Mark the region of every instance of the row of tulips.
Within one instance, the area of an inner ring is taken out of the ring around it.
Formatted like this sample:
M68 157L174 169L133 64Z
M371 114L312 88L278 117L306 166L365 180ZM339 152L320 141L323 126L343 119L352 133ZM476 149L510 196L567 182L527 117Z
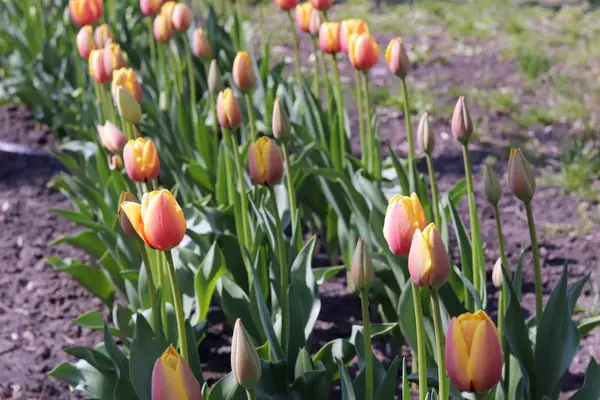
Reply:
M94 349L67 348L80 361L60 364L51 374L95 398L148 399L329 398L333 382L339 378L343 398L390 399L395 395L398 374L402 376L402 398L410 398L408 380L418 383L419 398L462 398L461 392L475 392L478 398L531 399L558 397L561 379L576 352L579 339L599 323L590 318L573 321L573 311L585 279L567 288L566 269L544 309L542 301L541 268L531 201L535 193L535 179L521 151L511 151L507 183L527 210L536 283L536 316L526 321L520 307L524 258L511 268L505 254L499 209L500 181L489 165L484 170L484 195L494 208L501 257L492 274L494 284L501 289L497 314L498 330L488 315L485 267L469 147L475 130L464 97L459 99L449 125L463 151L466 179L442 195L437 188L433 159L435 134L425 113L413 138L408 87L410 63L402 38L392 39L385 53L386 63L402 84L409 149L407 159L382 160L380 134L370 100L369 70L378 62L380 51L364 20L354 19L337 22L327 20L333 1L275 0L276 7L288 14L294 48L295 80L287 82L283 65L271 63L268 37L262 35L260 60L245 49L240 2L231 13L217 14L208 3L201 28L196 26L190 7L183 3L143 0L138 3L91 0L71 0L68 9L74 23L81 27L68 48L80 56L72 61L77 72L87 60L89 78L76 74L74 80L83 94L77 108L83 133L57 154L69 171L52 182L72 199L77 211L56 211L86 228L82 233L55 240L85 249L96 261L95 266L59 259L48 260L55 267L72 274L111 308L111 324L93 311L76 319L77 324L104 332L103 345ZM338 338L313 351L312 334L321 306L317 288L328 278L347 269L349 288L361 296L363 322L349 338ZM210 387L204 382L198 351L207 326L208 309L214 297L233 329L230 373ZM339 65L343 51L354 68L359 121L356 133L347 123ZM340 255L345 265L320 268L311 267L316 238L305 240L303 230L322 233L335 265ZM385 368L373 354L371 339L389 334L399 355ZM297 30L310 36L315 59L311 88L303 72ZM416 167L415 141L427 161L430 190ZM455 208L464 195L469 199L470 236ZM460 264L449 258L450 229L453 225L460 250ZM358 133L361 145L360 160L349 152L349 135ZM400 355L403 343L412 346L412 375ZM593 387L584 385L578 398L598 398ZM352 380L346 366L356 357L360 370ZM79 141L94 141L96 150L90 157L86 146L76 147ZM372 309L378 308L384 324L370 323ZM385 168L397 172L397 181L383 179ZM598 375L598 366L592 360L588 372L591 380ZM387 200L383 190L391 187L398 194ZM557 341L565 343L560 350L550 346ZM97 136L86 133L96 125Z

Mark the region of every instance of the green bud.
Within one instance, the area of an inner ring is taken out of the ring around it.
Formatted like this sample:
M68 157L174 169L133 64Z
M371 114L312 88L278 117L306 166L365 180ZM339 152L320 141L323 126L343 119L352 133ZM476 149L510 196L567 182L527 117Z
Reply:
M272 119L272 125L273 135L278 139L283 139L291 133L291 124L288 116L278 96L274 103Z
M352 260L351 269L351 278L355 288L359 291L368 290L372 284L374 276L374 270L369 249L364 243L364 239L361 237L358 241Z
M484 193L487 200L491 205L496 206L501 198L501 188L499 178L497 174L494 171L489 163L487 163L484 169L483 177Z
M262 371L260 359L249 335L245 329L239 317L235 323L232 340L231 349L231 369L238 383L247 390L254 390L262 375Z
M141 119L141 109L140 105L134 97L122 86L118 86L117 91L117 107L120 114L124 120L130 123L134 124L138 124Z

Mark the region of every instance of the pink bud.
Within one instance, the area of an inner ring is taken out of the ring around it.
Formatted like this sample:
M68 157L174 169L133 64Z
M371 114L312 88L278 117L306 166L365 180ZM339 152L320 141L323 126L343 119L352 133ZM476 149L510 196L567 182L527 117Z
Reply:
M86 25L81 28L77 35L77 40L76 38L78 52L83 59L88 60L91 51L95 49L95 46L92 27L90 25Z
M175 30L182 31L186 31L191 24L191 16L190 11L186 4L182 3L177 3L174 7L172 13L172 23Z
M255 184L270 186L280 181L283 175L283 163L281 153L274 141L267 137L263 136L254 142L250 144L248 151L248 161L249 173L252 183Z
M111 152L115 153L120 151L124 147L127 142L125 135L110 121L106 121L105 125L96 125L97 129L100 140L102 144L105 148Z

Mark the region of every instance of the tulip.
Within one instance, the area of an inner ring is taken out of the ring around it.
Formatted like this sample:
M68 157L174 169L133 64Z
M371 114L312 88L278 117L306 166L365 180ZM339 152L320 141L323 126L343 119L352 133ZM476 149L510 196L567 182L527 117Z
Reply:
M226 88L225 90L220 92L217 99L217 115L219 123L222 128L227 128L236 129L242 123L242 115L237 101L233 93L230 88Z
M164 0L140 0L140 7L143 14L147 16L153 16L160 12L160 10L164 2Z
M389 67L390 71L396 75L401 78L405 78L408 73L411 69L410 61L407 54L406 50L404 46L402 38L398 37L399 38L392 39L389 44L386 51L385 57Z
M125 136L122 131L117 128L111 121L106 121L104 125L96 125L99 137L102 144L106 149L113 153L119 152L125 145L127 141Z
M425 288L432 288L437 289L447 281L450 273L450 262L441 236L434 223L430 223L423 231L417 228L414 233L409 253L408 263L411 279L418 285Z
M104 49L104 63L105 71L110 75L111 79L113 71L117 70L124 67L125 63L122 51L119 45L115 43L109 43Z
M348 53L351 63L355 69L366 71L372 68L377 63L379 55L379 48L373 37L367 33L359 35L354 34L350 37L348 47Z
M319 42L321 49L324 53L335 54L341 52L340 33L340 23L334 22L323 22L320 27L319 32Z
M75 24L79 26L90 25L95 23L103 16L103 4L102 0L69 0L69 8L72 19Z
M309 31L312 36L318 37L320 28L323 22L323 18L321 12L315 8L314 7L311 11L309 21Z
M502 285L504 279L503 272L502 259L500 256L496 261L493 268L492 273L492 281L494 285L496 288L500 288ZM509 275L509 279L511 279L511 271L507 269L507 274Z
M135 72L133 69L121 68L121 69L113 71L113 76L111 88L113 97L116 105L117 101L117 90L120 85L125 89L135 98L137 102L141 104L142 100L142 89Z
M116 105L120 115L126 121L132 124L138 124L141 119L141 109L140 105L136 99L131 95L129 91L122 86L117 86L117 94Z
M397 255L408 255L414 234L417 229L424 230L427 224L423 208L417 195L413 192L410 197L401 195L394 196L389 202L385 216L383 232L391 252Z
M328 10L333 4L333 0L310 0L312 4L315 8L319 10L324 11Z
M248 53L244 51L240 51L242 52L238 52L234 60L232 71L233 80L238 88L243 91L247 91L251 90L255 87L256 79L253 69L252 63Z
M349 41L351 36L355 34L360 36L365 33L369 34L369 30L367 24L361 19L348 19L342 21L340 27L340 40L341 50L344 52L348 52Z
M277 97L274 103L273 109L272 124L272 128L273 134L277 139L281 139L287 136L291 133L291 123L287 114L281 102L279 97Z
M298 0L274 0L275 5L281 9L282 10L290 10L292 9L298 5Z
M95 29L94 34L94 38L97 48L104 48L113 41L113 32L107 24L102 24Z
M173 7L172 16L172 23L175 30L182 31L186 31L190 27L191 23L191 16L190 11L187 5L183 3L178 3Z
M302 31L306 33L310 33L310 19L313 8L312 4L308 2L303 3L298 5L295 10L295 18L298 28Z
M131 179L136 182L143 182L154 179L158 176L160 169L160 162L156 147L151 139L146 139L141 137L134 140L129 140L124 148L123 153L126 171Z
M170 19L165 17L161 13L155 17L153 24L153 33L155 40L162 42L168 41L172 38L174 33L172 24Z
M143 194L142 204L134 202L123 202L122 208L138 234L145 242L149 247L164 251L169 250L179 245L185 235L186 229L186 221L182 210L177 201L168 190L162 189Z
M211 55L211 46L202 28L198 28L193 32L192 45L193 53L204 61L205 60L210 59Z
M530 167L529 163L519 148L512 148L510 155L508 169L508 183L515 196L523 202L530 202L534 195L536 190L536 184L535 179Z
M161 356L155 363L152 374L152 400L168 400L172 399L181 400L203 400L200 387L189 365L173 347L169 346Z
M161 15L165 18L171 23L172 23L173 12L177 3L174 1L166 1L162 6L160 12Z
M249 173L252 183L267 186L271 186L281 180L283 173L283 162L281 153L274 141L265 136L249 144L248 155Z
M446 369L450 379L461 391L485 392L493 388L500 380L502 373L502 351L496 327L485 311L480 310L473 314L466 313L452 319L449 324L446 337L445 352Z
M484 169L483 179L484 193L487 200L491 205L496 206L500 199L502 191L499 179L497 174L493 170L490 164L488 162Z
M106 70L104 61L106 49L97 49L91 51L89 55L88 61L89 71L90 77L97 83L103 84L111 80L111 73Z
M260 359L249 335L245 329L239 317L235 324L231 344L231 369L238 383L247 390L253 391L261 378L262 370Z
M417 141L420 147L424 153L432 154L435 146L435 136L432 131L430 126L428 117L428 113L424 113L419 123L417 133Z
M86 25L81 28L77 35L76 42L78 51L80 55L83 59L88 60L90 53L96 48L93 36L93 31L91 25Z
M212 93L216 93L220 91L222 87L222 80L220 71L218 65L217 60L213 59L210 64L208 74L207 80L207 84L209 89Z
M453 134L458 141L463 144L467 144L474 130L472 122L469 111L467 107L466 101L464 96L460 96L455 106L454 112L452 118L451 125L451 129Z
M137 200L133 194L129 192L122 192L120 196L118 210L118 215L119 223L124 233L128 236L138 236L135 229L122 209L122 204L126 202L137 202Z
M123 165L123 161L121 156L119 155L113 155L109 158L108 165L110 170L113 171L119 171L122 169Z
M370 288L374 278L374 270L372 260L368 246L364 244L364 240L361 236L358 241L352 258L351 267L351 278L355 288L361 292Z

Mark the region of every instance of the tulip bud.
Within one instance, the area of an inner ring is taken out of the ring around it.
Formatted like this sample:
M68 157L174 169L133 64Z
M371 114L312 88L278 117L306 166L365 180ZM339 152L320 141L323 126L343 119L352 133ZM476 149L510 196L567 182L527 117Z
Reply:
M156 41L163 42L169 41L173 36L174 32L173 31L173 27L170 19L166 18L161 14L160 14L155 17L153 24L153 34Z
M93 31L91 25L86 25L81 28L77 35L76 42L78 51L80 55L83 59L88 60L91 51L95 49L95 44L93 36Z
M124 134L110 121L106 121L104 125L96 125L97 131L101 142L104 147L111 152L114 153L120 152L126 144L127 140Z
M122 192L120 196L118 210L118 217L120 225L124 233L128 236L134 236L139 237L135 229L122 209L122 204L126 202L133 202L137 203L137 200L133 194L129 192Z
M274 103L272 121L272 126L273 134L277 139L281 139L287 136L291 133L291 124L288 116L283 105L282 106L281 102L278 96Z
M123 153L126 171L131 179L136 182L143 182L154 179L158 176L160 169L160 162L157 150L152 140L141 137L128 141L124 148Z
M389 202L386 212L383 230L384 236L392 253L396 255L408 255L414 234L417 229L424 230L427 224L424 211L417 195L413 192L409 197L401 195L395 195Z
M315 8L314 7L311 11L310 15L309 24L309 31L312 36L314 36L318 37L320 28L323 22L323 18L320 11Z
M449 324L446 336L445 349L445 355L446 367L449 378L460 391L485 392L493 388L499 381L502 375L503 355L496 327L485 311L480 310L473 314L466 313L452 319Z
M160 13L163 17L169 21L169 24L172 24L173 12L175 8L176 2L174 1L166 1L162 6L160 12Z
M115 104L117 103L117 90L120 85L125 89L134 97L137 102L141 104L142 100L142 89L136 74L134 70L132 69L121 68L121 69L113 71L113 76L111 88L112 93Z
M303 346L299 351L298 355L296 359L294 371L294 377L297 378L307 372L314 371L314 366L311 357L307 350Z
M91 51L89 55L88 61L89 71L90 76L96 83L100 83L102 84L110 81L112 72L106 70L104 61L106 49L97 49Z
M152 400L167 400L171 399L184 400L203 400L201 392L200 386L186 360L182 358L173 347L169 346L161 356L155 363L153 368L151 384L152 388L152 392L151 396Z
M377 63L379 55L379 48L373 37L367 33L359 35L354 34L349 38L348 47L348 53L350 61L354 68L363 71L367 71L373 67Z
M494 285L496 288L500 288L502 285L504 279L503 272L503 267L501 258L499 257L494 265L492 273L492 281ZM507 265L506 268L506 273L509 279L512 279L512 274L510 269Z
M313 6L317 9L321 11L325 11L329 9L332 5L334 0L310 0Z
M122 118L126 121L133 124L138 124L141 119L141 109L140 105L136 99L131 95L129 91L122 86L118 86L116 90L117 90L117 108Z
M216 93L222 90L222 80L220 71L218 65L217 60L213 59L210 64L209 68L207 81L209 90L213 93Z
M109 43L104 49L104 56L103 58L105 71L110 75L111 79L113 71L117 70L124 67L125 65L124 57L121 49L119 45L115 43Z
M392 39L389 44L386 51L385 57L389 67L390 71L396 75L401 78L405 78L408 73L411 69L410 61L407 54L406 50L404 46L402 38L398 37L399 38Z
M319 42L321 49L324 53L333 54L339 53L341 51L340 34L340 24L336 22L323 22L320 27L319 32Z
M487 200L491 205L496 206L500 199L502 192L499 179L497 174L493 170L490 164L488 162L484 169L483 177L484 193Z
M353 285L359 292L368 291L372 284L374 276L374 270L369 249L364 243L364 240L361 236L358 240L352 259L351 268L351 277Z
M233 63L232 72L233 79L237 87L241 90L245 92L251 90L255 87L256 79L253 68L251 60L247 52L242 51L237 53Z
M104 48L113 41L113 32L107 24L102 24L95 29L94 33L94 37L95 43L97 48Z
M102 0L69 0L69 8L72 19L75 24L79 26L92 25L98 21L103 16L103 5Z
M202 28L197 28L193 34L192 45L193 53L204 61L210 59L211 55L211 46Z
M250 143L248 151L248 163L249 173L252 183L256 185L260 185L271 186L281 180L283 173L283 163L281 153L275 142L264 135L254 142Z
M295 17L296 23L298 27L302 32L309 33L310 31L309 26L311 13L313 9L313 5L309 2L305 2L298 5L295 10Z
M261 377L262 369L260 359L249 335L245 329L239 317L235 324L232 338L231 349L231 369L238 383L247 390L254 390Z
M417 141L419 146L424 153L430 154L433 152L435 145L435 136L432 131L430 126L427 111L422 116L418 126L417 135Z
M153 16L157 14L160 10L164 2L164 0L140 0L140 7L143 14L147 16Z
M512 148L510 155L508 169L508 183L515 196L523 202L530 202L534 195L536 190L536 184L534 176L527 160L519 148Z
M122 169L123 165L123 161L121 156L119 155L113 155L109 157L108 164L110 170L113 171L119 171Z
M458 141L464 145L467 144L474 130L472 122L469 111L467 107L466 101L464 96L460 96L456 104L452 118L451 125L451 129L453 134Z
M191 16L190 11L187 5L183 3L176 3L173 9L172 14L172 23L175 30L182 31L186 31L190 27L191 23Z
M235 129L240 126L242 119L242 115L237 101L233 93L230 88L226 88L225 90L220 92L217 99L217 115L219 123L222 128L228 128Z
M411 279L418 285L424 288L432 288L437 289L443 285L448 279L450 272L450 263L443 240L434 223L430 223L423 231L417 228L414 234L409 253L408 263Z
M134 202L124 202L121 206L138 235L152 248L164 251L169 250L179 245L185 236L186 228L186 221L182 210L177 201L169 191L163 189L144 194L142 200L142 204ZM127 158L125 158L126 167L127 169Z
M282 10L290 10L292 9L298 5L298 0L274 0L275 5L281 9Z
M355 34L359 36L366 33L368 34L369 30L367 24L361 19L346 19L341 22L340 29L340 40L341 50L348 53L349 43L351 36Z

